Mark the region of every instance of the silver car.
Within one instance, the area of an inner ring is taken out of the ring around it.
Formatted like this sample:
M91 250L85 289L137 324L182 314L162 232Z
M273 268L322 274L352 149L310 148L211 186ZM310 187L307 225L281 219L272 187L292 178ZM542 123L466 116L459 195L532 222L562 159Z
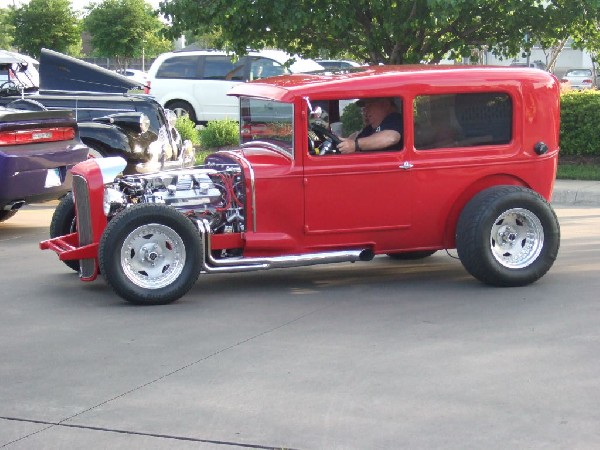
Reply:
M561 82L569 82L572 89L580 90L589 89L595 87L594 78L592 70L593 69L580 68L576 69L571 69L567 70L564 76L562 77Z

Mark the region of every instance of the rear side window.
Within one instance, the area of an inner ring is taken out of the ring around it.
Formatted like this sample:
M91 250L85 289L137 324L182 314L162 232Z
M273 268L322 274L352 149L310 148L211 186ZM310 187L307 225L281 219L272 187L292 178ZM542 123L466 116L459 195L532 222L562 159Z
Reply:
M464 147L505 144L509 143L512 137L512 121L513 110L511 98L506 93L495 93L456 94L423 96L416 97L414 107L414 124L415 148L421 150L454 147Z
M281 75L288 73L287 69L276 61L272 60L268 58L258 57L249 57L250 65L250 80L255 80L274 76Z
M204 66L203 79L220 80L244 81L244 66L241 59L234 64L229 56L205 56Z
M198 78L198 70L199 56L176 56L167 59L161 64L157 71L156 78L185 79L193 79Z
M583 69L578 69L574 70L568 70L566 74L566 76L575 76L590 77L592 76L592 72L591 70Z

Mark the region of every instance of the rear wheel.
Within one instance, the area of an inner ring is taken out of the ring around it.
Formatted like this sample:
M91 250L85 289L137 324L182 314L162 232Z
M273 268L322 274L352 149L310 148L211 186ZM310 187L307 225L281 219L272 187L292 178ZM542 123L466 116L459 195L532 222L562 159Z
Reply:
M172 208L164 205L154 204L138 204L119 214L110 221L105 230L99 244L99 258L100 270L106 281L118 295L131 303L153 305L171 303L187 293L196 281L201 269L202 255L202 246L199 233L190 220Z
M541 278L552 266L557 256L560 243L560 230L558 220L551 206L538 194L528 189L517 186L501 186L488 189L476 195L466 206L461 214L457 225L456 240L458 255L463 265L470 274L484 283L497 286L521 286L529 284Z
M50 237L53 238L73 233L77 231L75 205L72 193L69 193L63 197L54 212L52 218L50 225ZM63 263L73 270L79 272L80 265L78 260L64 260Z

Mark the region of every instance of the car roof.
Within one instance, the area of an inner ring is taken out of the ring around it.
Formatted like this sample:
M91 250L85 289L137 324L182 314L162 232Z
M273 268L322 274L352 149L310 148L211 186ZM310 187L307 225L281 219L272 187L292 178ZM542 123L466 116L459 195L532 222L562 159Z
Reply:
M315 61L319 63L346 63L356 67L361 66L358 62L350 60L338 59L316 59Z
M297 55L291 55L281 50L271 49L265 49L258 51L250 51L244 56L263 57L272 59L283 65L287 63L290 59L295 59L295 62L288 67L293 73L302 72L315 71L325 69L314 60L303 58ZM192 47L189 49L183 49L161 54L151 66L156 67L159 63L168 58L176 56L190 55L195 56L206 56L210 55L217 56L233 56L233 54L221 50L199 49Z
M386 96L390 89L396 89L400 86L419 86L421 94L429 86L436 86L452 88L460 87L469 88L491 86L515 86L525 81L553 85L558 82L553 75L538 69L501 66L464 66L442 65L407 65L397 66L383 65L358 67L338 73L325 71L313 73L284 75L237 85L229 91L227 95L258 97L290 102L295 98L310 95L315 97L332 95L341 98L349 98Z
M0 49L0 64L26 63L31 64L39 64L38 61L26 55L21 54Z

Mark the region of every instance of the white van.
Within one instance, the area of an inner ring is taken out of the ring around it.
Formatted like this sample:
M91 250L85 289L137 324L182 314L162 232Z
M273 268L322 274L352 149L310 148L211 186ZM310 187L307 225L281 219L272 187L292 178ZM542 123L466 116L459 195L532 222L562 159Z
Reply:
M173 110L178 115L188 115L195 123L203 123L213 120L228 119L239 120L238 100L234 97L229 97L225 94L237 83L289 73L323 70L322 66L312 60L307 60L276 50L266 50L258 52L251 52L232 63L232 55L222 51L202 50L184 50L161 54L153 63L148 72L149 93L154 96L163 107ZM292 58L296 60L288 69L285 64Z

